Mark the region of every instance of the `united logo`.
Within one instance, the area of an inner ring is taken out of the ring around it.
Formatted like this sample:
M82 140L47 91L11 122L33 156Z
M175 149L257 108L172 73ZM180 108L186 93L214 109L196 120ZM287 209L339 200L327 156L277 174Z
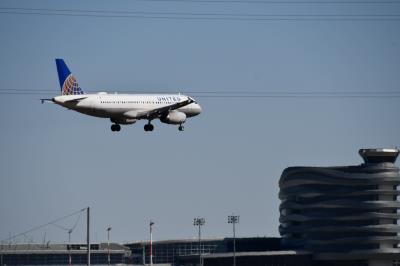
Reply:
M75 78L71 73L65 80L62 89L62 95L72 95L83 94L83 92L79 86Z

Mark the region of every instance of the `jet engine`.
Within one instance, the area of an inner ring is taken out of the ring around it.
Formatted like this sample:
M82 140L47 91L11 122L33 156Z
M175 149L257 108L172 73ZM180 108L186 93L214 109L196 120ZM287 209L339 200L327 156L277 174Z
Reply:
M126 125L130 124L134 124L137 120L138 119L126 118L120 118L116 119L114 118L110 118L111 122L118 124Z
M171 111L166 115L161 117L160 120L162 122L168 124L181 124L185 122L186 118L186 114L182 112L176 111Z

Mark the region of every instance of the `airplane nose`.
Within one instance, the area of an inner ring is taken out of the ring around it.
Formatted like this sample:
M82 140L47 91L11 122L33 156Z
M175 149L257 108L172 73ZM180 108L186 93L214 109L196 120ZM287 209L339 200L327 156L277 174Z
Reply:
M195 110L196 108L196 115L200 114L202 111L202 109L200 105L198 104L197 103Z

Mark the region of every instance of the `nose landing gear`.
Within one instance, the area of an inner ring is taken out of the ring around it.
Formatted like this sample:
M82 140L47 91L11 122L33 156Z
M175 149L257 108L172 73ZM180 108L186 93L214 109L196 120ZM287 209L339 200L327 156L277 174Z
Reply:
M184 131L184 126L181 124L178 128L179 131Z

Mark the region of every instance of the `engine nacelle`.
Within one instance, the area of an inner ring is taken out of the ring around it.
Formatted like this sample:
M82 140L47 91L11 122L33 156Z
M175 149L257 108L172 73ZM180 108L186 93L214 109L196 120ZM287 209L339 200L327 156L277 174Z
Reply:
M186 114L182 112L176 111L170 111L167 115L160 118L160 121L167 124L182 124L186 119Z
M134 124L137 120L138 119L124 118L120 119L110 118L111 122L118 124L126 125L130 124Z

